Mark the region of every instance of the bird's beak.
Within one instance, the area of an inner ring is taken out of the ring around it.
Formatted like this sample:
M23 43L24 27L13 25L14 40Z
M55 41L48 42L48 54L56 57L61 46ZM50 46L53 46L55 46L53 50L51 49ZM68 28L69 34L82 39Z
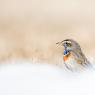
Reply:
M63 42L57 42L56 44L59 46L63 46Z
M59 46L56 47L63 46L64 48L65 51L67 49L67 45L62 41L60 42L55 43Z
M55 44L60 45L61 45L61 42L58 42Z

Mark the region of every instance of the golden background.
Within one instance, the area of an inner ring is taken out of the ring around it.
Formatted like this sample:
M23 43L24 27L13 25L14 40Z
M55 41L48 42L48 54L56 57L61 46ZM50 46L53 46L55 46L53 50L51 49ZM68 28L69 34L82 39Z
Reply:
M0 59L3 60L10 58L19 58L34 59L46 61L55 63L58 59L62 57L62 48L56 46L56 42L61 41L67 38L70 38L75 40L79 43L87 57L90 58L90 57L94 58L95 49L95 1L93 0L0 0Z

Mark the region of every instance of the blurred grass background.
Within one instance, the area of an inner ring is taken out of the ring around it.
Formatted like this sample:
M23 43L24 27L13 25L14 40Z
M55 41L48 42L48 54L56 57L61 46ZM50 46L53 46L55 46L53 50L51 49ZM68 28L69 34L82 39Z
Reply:
M3 60L10 58L22 58L31 59L35 58L41 60L55 63L59 58L62 58L62 49L63 48L59 47L57 49L56 42L61 41L67 38L71 38L75 40L79 43L87 57L93 57L94 59L95 47L95 1L93 0L0 0L0 59Z

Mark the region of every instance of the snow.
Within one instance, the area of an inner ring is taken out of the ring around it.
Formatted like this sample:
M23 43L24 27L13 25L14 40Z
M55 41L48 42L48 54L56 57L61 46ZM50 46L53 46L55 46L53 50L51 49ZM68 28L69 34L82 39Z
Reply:
M11 61L7 61L3 63L1 63L0 68L0 95L95 95L95 89L94 91L95 85L95 71L90 71L90 70L83 72L77 73L71 72L65 69L52 65L38 63L32 64L33 63L28 61L22 60L13 60Z

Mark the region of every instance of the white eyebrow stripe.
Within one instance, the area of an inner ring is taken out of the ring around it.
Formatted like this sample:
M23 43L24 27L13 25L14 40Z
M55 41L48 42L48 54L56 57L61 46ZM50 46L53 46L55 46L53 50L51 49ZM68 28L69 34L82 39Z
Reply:
M71 42L69 41L64 41L65 44L66 42L71 44Z

